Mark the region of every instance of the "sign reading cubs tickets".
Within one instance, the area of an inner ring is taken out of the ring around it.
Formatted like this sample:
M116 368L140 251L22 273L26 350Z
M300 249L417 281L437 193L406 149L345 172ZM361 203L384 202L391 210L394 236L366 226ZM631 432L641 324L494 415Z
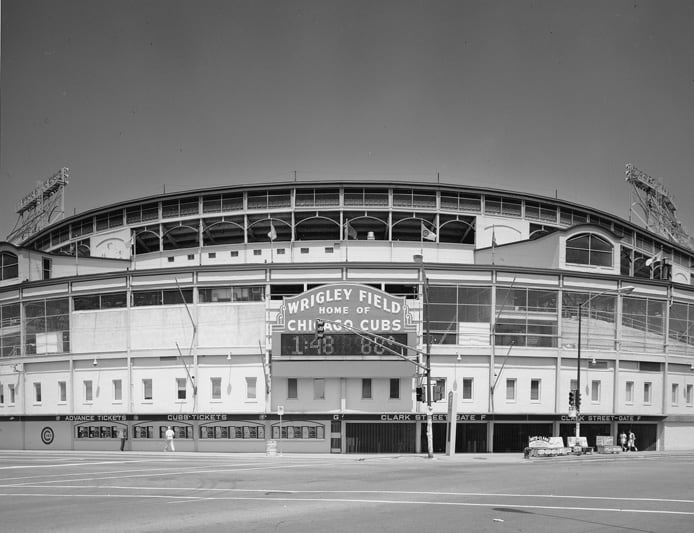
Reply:
M380 348L391 343L408 344L408 334L416 331L405 299L366 285L344 283L320 286L293 297L285 298L277 316L276 324L273 328L273 353L277 355L299 356L306 355L387 355L388 351L379 348L378 342L382 343ZM358 336L354 331L373 333L384 338L374 344ZM324 340L315 339L316 319L324 320Z

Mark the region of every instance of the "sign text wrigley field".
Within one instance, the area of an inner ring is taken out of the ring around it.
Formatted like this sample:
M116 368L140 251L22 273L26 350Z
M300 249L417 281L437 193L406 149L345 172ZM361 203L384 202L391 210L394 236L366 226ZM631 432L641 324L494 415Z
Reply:
M360 330L375 333L414 331L410 313L405 303L405 299L368 286L344 283L326 285L312 289L294 297L286 298L278 316L277 329L290 333L309 333L315 331L315 319L325 320L325 333L345 331L342 325Z

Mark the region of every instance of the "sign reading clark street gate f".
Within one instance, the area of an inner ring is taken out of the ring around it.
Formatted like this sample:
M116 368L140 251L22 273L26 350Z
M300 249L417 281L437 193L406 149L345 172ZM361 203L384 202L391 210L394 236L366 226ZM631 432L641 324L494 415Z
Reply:
M365 285L345 283L320 286L293 297L285 298L273 329L273 339L274 353L280 356L339 356L344 355L375 356L391 354L385 347L404 353L395 343L408 345L408 334L414 334L415 329L405 299ZM354 332L375 333L385 338L372 342ZM322 337L316 336L316 320L324 321L324 333Z

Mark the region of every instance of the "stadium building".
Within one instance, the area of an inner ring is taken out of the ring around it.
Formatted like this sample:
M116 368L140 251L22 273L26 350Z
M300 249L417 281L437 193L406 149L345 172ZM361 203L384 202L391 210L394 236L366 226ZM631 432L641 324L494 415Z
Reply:
M596 209L553 198L490 188L407 182L346 181L232 186L164 194L110 205L57 220L0 243L0 447L10 449L117 450L119 429L128 430L127 450L161 450L167 425L175 430L177 451L265 452L275 445L282 452L367 453L426 453L429 400L434 453L445 451L448 424L454 421L456 452L519 452L528 444L528 436L573 436L577 427L593 446L597 437L633 430L639 450L689 450L694 439L694 326L693 251L680 239Z

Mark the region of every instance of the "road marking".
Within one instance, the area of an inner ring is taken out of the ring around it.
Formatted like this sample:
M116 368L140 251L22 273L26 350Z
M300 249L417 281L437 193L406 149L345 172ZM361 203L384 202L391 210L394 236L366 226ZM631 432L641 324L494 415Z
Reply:
M473 507L501 507L566 511L623 513L694 516L694 511L676 511L610 508L559 506L529 505L510 505L495 503L451 502L399 500L374 500L339 498L277 498L247 497L234 496L224 497L177 496L169 495L112 495L80 494L22 493L12 492L10 493L0 493L1 497L20 497L25 498L29 497L44 498L50 497L63 498L108 498L131 499L176 499L172 503L179 504L188 502L213 501L262 501L326 503L373 504L409 505Z
M139 491L176 491L201 492L264 493L269 496L284 494L375 494L445 496L474 497L542 498L551 499L597 500L618 501L627 501L692 504L694 500L655 498L640 498L596 496L542 494L488 493L452 492L410 491L380 491L358 490L304 490L282 489L253 489L202 487L149 487L114 485L109 486L97 485L69 485L54 486L57 489L101 489ZM34 484L25 483L17 485L13 484L0 486L5 488L20 486L26 488L45 488L45 484L41 483ZM208 497L193 496L187 496L184 498L201 499L208 499ZM217 497L209 497L213 499Z
M69 485L65 484L54 488L65 489L98 489L144 491L181 491L194 492L198 491L211 492L262 493L274 495L281 494L381 494L404 495L439 496L482 497L538 498L555 499L596 500L621 501L630 501L664 503L671 503L694 504L694 500L658 498L636 498L626 497L538 494L502 493L443 492L433 491L342 490L319 490L267 489L222 488L214 487L150 487L115 485ZM25 483L18 485L0 485L5 488L19 486L26 488L46 488L44 483L30 484Z
M326 463L315 463L284 465L262 466L249 468L245 462L243 468L217 468L209 470L175 470L160 472L154 472L150 469L142 469L143 474L124 475L113 475L113 472L109 472L108 475L92 475L88 477L73 479L69 481L101 481L111 479L117 479L147 477L158 477L190 474L194 475L206 473L216 473L267 470L293 468L303 468L311 466L323 466L333 464L326 461ZM61 483L65 479L59 479L55 480L35 481L32 483L39 483L45 485L55 483ZM26 486L31 485L32 481L25 483L17 483L4 485L0 484L0 487L15 486ZM75 474L64 474L67 475L85 475L77 473Z
M0 467L0 470L19 469L48 468L57 468L77 466L89 466L109 464L120 464L124 461L100 461L98 462L89 462L71 463L49 464L26 465L22 465L6 466ZM143 459L144 460L134 461L132 462L142 462L147 461Z

